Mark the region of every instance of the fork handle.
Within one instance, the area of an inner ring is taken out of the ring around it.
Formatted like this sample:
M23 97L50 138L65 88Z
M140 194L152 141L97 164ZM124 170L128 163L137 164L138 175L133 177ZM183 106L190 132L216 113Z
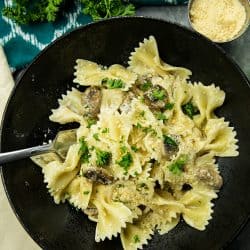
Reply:
M31 157L37 155L49 152L53 151L52 150L52 144L44 144L46 145L37 146L25 149L18 150L4 153L0 153L0 165L10 162L22 159Z

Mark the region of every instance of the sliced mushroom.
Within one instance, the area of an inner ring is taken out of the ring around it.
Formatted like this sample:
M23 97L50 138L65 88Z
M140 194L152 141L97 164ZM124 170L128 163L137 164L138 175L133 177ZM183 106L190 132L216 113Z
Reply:
M134 97L135 99L135 94L132 92L127 92L124 98L122 103L119 108L120 111L126 113L128 113L131 109L131 102L133 99Z
M145 92L144 96L145 102L149 107L152 111L161 111L165 109L166 104L168 100L168 98L166 90L161 87L162 86L156 85L154 86L152 86L149 90ZM156 94L159 93L158 95Z
M197 173L196 171L196 176L202 181L206 183L208 185L216 189L220 189L223 183L223 179L213 166L206 166L206 169L205 167L198 169Z
M112 184L114 180L113 176L109 175L104 169L91 168L89 169L82 174L85 176L85 177L93 182L97 182L104 185L108 185Z
M86 90L83 94L82 99L82 103L85 109L84 117L85 116L86 116L90 118L96 118L100 111L100 109L102 97L101 89L98 87L94 86L86 89Z

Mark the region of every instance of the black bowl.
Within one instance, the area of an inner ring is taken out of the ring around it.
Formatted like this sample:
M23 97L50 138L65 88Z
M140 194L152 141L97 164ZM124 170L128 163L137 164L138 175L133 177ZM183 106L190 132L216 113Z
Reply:
M52 139L58 130L65 128L49 121L50 109L57 107L57 99L72 86L74 66L76 58L83 58L107 65L118 63L126 65L130 52L146 37L154 35L158 43L161 57L170 64L187 67L193 71L192 80L199 80L207 84L214 82L226 92L226 100L224 105L217 113L231 121L238 134L240 155L236 158L222 158L218 160L224 180L224 185L215 204L213 218L205 231L201 232L181 223L168 234L161 236L156 234L145 249L186 249L219 249L230 242L246 219L250 211L250 189L249 180L250 172L249 159L250 137L249 127L250 121L250 93L247 79L235 63L217 46L201 36L177 25L154 19L133 17L134 18L117 18L88 25L73 31L55 42L42 52L27 69L21 78L12 94L6 110L2 125L1 144L1 152L33 146L42 143L45 139L43 134L48 133ZM2 168L2 176L7 194L13 209L20 221L31 236L43 249L122 249L119 239L98 243L94 242L95 228L95 223L89 221L83 213L76 210L67 204L55 205L43 182L43 176L39 167L32 163L30 159L5 164Z

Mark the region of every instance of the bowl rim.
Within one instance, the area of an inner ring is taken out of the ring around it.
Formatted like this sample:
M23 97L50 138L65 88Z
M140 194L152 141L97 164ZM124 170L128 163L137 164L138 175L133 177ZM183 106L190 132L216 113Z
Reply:
M80 26L74 29L69 32L64 34L56 39L39 52L37 56L28 64L20 74L11 92L5 107L2 117L0 121L0 153L2 152L2 148L3 126L8 107L15 93L17 88L22 80L23 77L29 70L39 59L45 52L55 45L58 41L62 40L66 37L71 35L72 33L87 29L97 25L102 25L102 23L116 22L116 20L145 20L154 21L158 22L172 25L185 32L189 33L190 35L198 37L214 47L216 49L229 61L238 72L244 81L250 89L250 81L240 67L232 57L228 54L217 44L211 40L206 37L202 35L198 32L175 22L171 22L163 19L164 18L158 18L147 16L127 16L123 17L114 17L107 19L100 20L95 22L91 22ZM18 214L10 197L7 188L4 176L3 170L3 166L0 164L0 170L1 178L6 196L9 204L16 217L23 228L30 237L39 247L44 248L38 236L34 234L28 229ZM234 232L232 238L225 242L224 247L228 246L241 232L250 217L246 217L244 221L240 227Z

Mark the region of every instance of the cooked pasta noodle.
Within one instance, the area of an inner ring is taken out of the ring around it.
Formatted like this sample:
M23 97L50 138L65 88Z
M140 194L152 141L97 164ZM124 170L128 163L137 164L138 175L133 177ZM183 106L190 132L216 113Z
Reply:
M69 148L65 159L54 153L33 157L32 160L42 168L45 182L56 203L68 201L72 205L83 211L93 221L97 223L95 240L100 241L120 235L124 250L134 250L143 247L156 231L163 235L176 226L182 217L187 224L199 230L204 230L212 215L212 200L217 198L217 193L222 185L222 178L215 160L215 156L225 157L238 155L236 133L223 118L218 118L213 111L224 103L225 93L213 84L206 86L201 83L193 83L188 80L191 73L188 69L169 65L160 58L155 38L151 36L141 43L130 56L128 69L118 64L108 67L104 67L96 63L81 59L76 60L75 83L86 86L86 90L82 92L74 88L59 99L59 107L52 110L51 121L63 124L76 121L80 125L76 132L76 141Z

